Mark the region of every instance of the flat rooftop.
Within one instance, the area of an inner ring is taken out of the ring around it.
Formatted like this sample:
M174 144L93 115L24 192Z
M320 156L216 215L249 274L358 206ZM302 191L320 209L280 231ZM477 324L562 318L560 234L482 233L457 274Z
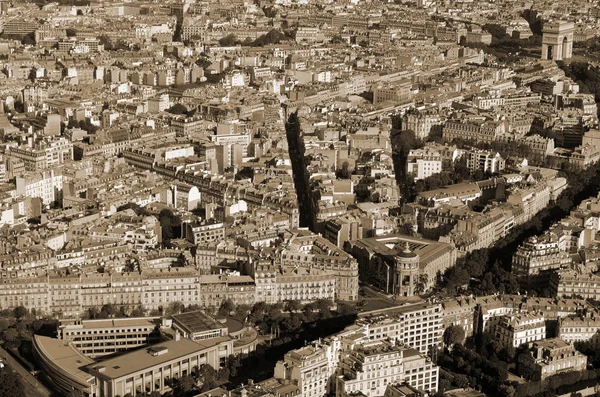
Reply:
M35 342L40 350L47 359L62 369L63 373L69 374L80 383L89 383L93 380L94 376L84 371L82 368L94 363L94 360L90 359L79 352L71 345L62 340L38 335L34 335Z
M387 308L375 310L367 312L363 312L358 314L358 318L362 320L369 320L382 318L387 317L397 317L409 313L428 309L432 309L439 305L435 304L430 304L424 301L413 303L407 303Z
M201 311L194 311L173 315L172 317L174 322L179 326L180 326L190 333L198 333L212 330L225 328L227 326Z
M177 341L172 340L153 345L150 347L140 349L98 362L87 366L87 368L95 368L104 367L104 371L101 376L111 379L116 379L134 373L170 362L186 355L204 351L221 343L232 340L228 337L218 337L196 342L186 338L183 338ZM150 350L157 351L167 351L158 355L150 355Z
M137 318L121 318L109 319L87 320L62 320L59 326L64 327L82 329L100 329L142 326L154 326L160 323L161 317L141 317Z

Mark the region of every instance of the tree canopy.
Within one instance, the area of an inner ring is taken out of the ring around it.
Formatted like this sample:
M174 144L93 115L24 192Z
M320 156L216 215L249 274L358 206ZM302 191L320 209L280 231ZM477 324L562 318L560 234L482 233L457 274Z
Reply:
M455 344L460 344L464 341L465 337L465 331L463 327L454 325L452 325L445 329L443 336L443 339L446 346L451 346Z
M239 42L235 34L229 34L219 39L219 41L218 41L221 46L226 47L230 47L235 45Z
M6 366L4 368L0 368L0 395L4 396L19 397L25 397L24 388L19 377L14 373Z

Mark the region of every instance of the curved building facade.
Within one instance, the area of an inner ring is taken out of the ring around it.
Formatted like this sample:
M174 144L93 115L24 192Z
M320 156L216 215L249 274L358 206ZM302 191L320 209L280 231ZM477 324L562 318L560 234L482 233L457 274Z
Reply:
M79 391L85 396L91 396L95 394L95 377L81 369L84 366L94 363L94 360L88 358L79 352L72 345L66 341L38 335L35 335L33 342L33 353L44 374L53 386L54 390L58 392L62 395L67 395L73 391Z

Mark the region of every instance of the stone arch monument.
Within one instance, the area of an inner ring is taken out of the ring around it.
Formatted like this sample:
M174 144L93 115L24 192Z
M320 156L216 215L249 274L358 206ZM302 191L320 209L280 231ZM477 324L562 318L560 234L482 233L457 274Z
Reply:
M562 21L554 21L552 22L545 22L543 25L542 52L541 58L545 60L552 60L559 61L571 58L572 56L573 41L574 23Z

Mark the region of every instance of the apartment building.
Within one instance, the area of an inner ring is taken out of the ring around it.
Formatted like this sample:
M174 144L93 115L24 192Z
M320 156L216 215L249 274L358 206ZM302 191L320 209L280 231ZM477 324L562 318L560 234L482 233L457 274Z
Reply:
M274 375L275 379L288 380L294 383L300 388L303 397L322 397L334 391L335 384L332 379L332 377L336 369L339 358L340 343L335 339L331 341L318 342L311 344L299 349L293 350L285 354L283 360L278 361L275 367Z
M270 264L259 264L255 268L256 295L258 300L270 303L284 302L292 300L308 303L320 299L335 300L336 286L336 276L334 272L312 268L281 266L277 267Z
M408 79L407 79L393 83L381 84L373 87L373 94L374 96L373 103L378 104L386 102L391 102L397 104L408 104L412 96L411 91L412 82Z
M459 139L479 143L490 143L494 141L506 130L503 122L479 119L474 119L472 120L450 120L445 123L443 129L443 138L450 142L451 140Z
M253 304L255 300L255 282L250 276L200 275L197 270L183 267L175 267L170 269L145 269L140 273L109 274L105 273L77 275L52 274L45 277L35 278L22 278L12 277L8 274L0 280L0 309L7 309L22 306L42 312L65 317L78 317L89 309L108 304L133 308L142 305L149 310L162 308L173 302L181 302L186 305L197 304L207 307L218 307L225 299L231 299L237 304Z
M537 313L542 314L548 325L553 325L561 318L573 315L587 309L591 308L589 303L581 299L564 299L533 297L528 297L520 295L497 295L495 296L487 296L474 298L476 306L474 319L475 323L473 328L475 333L488 332L493 334L495 327L503 317L530 311Z
M549 204L550 198L550 187L544 183L539 183L532 187L524 189L517 189L511 193L507 200L507 202L523 210L521 214L515 215L515 223L520 224L524 223L532 219L535 215Z
M201 133L206 128L206 124L203 118L198 117L194 117L174 116L170 121L170 125L173 130L175 130L177 136L192 136Z
M561 269L555 271L550 278L549 286L553 295L561 298L566 297L579 297L583 299L592 299L596 300L600 299L600 276L592 273L583 273L577 270L571 269Z
M541 236L534 236L529 238L522 244L518 248L513 257L511 271L520 281L530 283L536 279L542 282L547 282L550 275L548 271L551 270L563 268L569 265L572 261L571 257L565 250L561 248L559 238L554 234L545 234ZM541 277L544 273L547 277Z
M36 197L41 199L44 205L50 205L62 198L63 182L63 174L52 169L49 170L38 173L29 173L16 178L16 190L17 194L32 198Z
M26 170L32 172L37 172L46 170L50 167L61 165L69 160L73 160L73 144L62 137L59 139L43 142L34 147L11 147L8 154L11 158L17 159L23 162Z
M352 335L354 332L364 334L364 340L379 341L389 338L400 342L407 346L417 350L421 353L427 353L431 350L437 348L442 342L443 327L442 308L440 304L431 305L424 302L402 306L360 313L357 322L359 328L348 335Z
M477 300L469 297L459 297L454 299L449 299L442 302L442 316L443 328L445 329L451 326L459 326L463 328L467 337L468 337L474 334L475 326L475 314L477 310Z
M558 322L558 337L568 343L577 343L584 342L595 348L600 348L600 317L597 310L584 310L578 314L574 314L560 318Z
M516 348L524 344L541 340L546 338L546 328L544 316L536 313L528 313L526 312L515 315L510 315L502 316L495 327L494 334L496 339L500 345L506 348L511 347Z
M413 131L416 137L416 138L425 140L431 133L437 130L441 131L441 119L439 113L435 111L424 111L414 110L412 111L408 111L402 118L402 126L401 124L402 131Z
M335 290L335 296L336 300L345 300L354 301L358 300L358 264L353 257L329 241L324 238L305 231L297 230L295 234L284 246L276 259L276 263L280 264L287 268L319 268L325 271L332 272L336 275Z
M203 307L219 307L224 301L229 299L237 305L253 305L256 301L256 285L254 279L249 276L208 275L204 275L198 279L198 286L199 296L195 303L199 304Z
M367 343L350 352L340 360L339 369L337 377L336 397L349 397L357 394L381 396L385 394L386 389L392 384L405 382L416 389L435 393L437 389L439 368L432 363L431 359L421 354L416 350L385 341Z
M438 152L427 147L420 149L411 149L408 155L406 165L407 169L406 170L407 174L411 175L416 180L424 179L430 176L441 172L443 163L441 154Z
M19 18L14 19L5 21L3 25L3 32L5 35L9 35L24 36L34 32L41 26L36 21L27 19Z
M467 165L472 172L479 170L485 173L492 173L490 174L498 173L505 169L505 160L499 155L501 154L482 150L474 150L466 153Z
M519 355L519 374L529 380L536 381L541 381L556 374L573 371L582 371L586 369L587 365L587 357L576 350L572 344L566 342L560 338L552 338L532 343L527 355Z
M191 243L195 245L204 244L212 242L221 242L225 237L225 228L223 222L210 221L207 221L199 223L201 222L194 223L188 222L183 225L184 230L183 237Z
M364 229L360 218L353 215L348 214L329 220L325 223L323 236L328 240L342 249L345 243L345 242L359 239L364 237Z

